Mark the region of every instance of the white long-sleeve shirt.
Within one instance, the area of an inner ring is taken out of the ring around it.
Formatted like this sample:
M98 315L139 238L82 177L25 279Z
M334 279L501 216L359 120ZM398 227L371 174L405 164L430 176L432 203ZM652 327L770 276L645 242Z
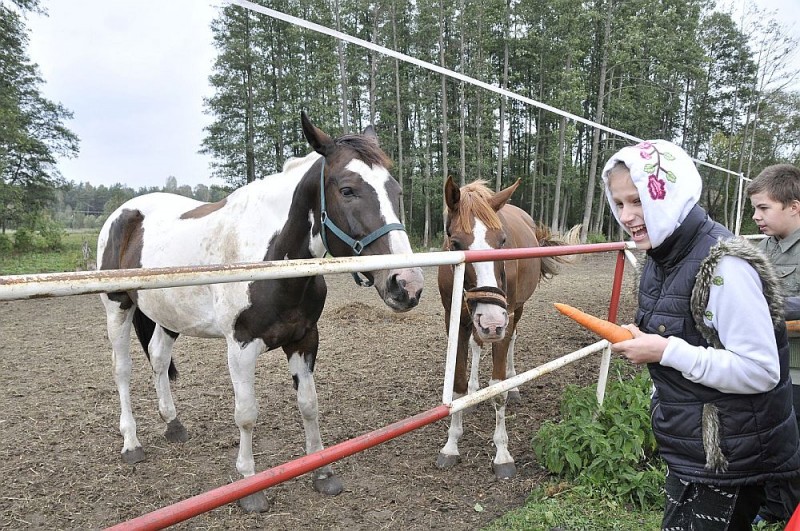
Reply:
M758 274L744 259L726 255L720 261L714 273L714 280L711 284L704 322L716 330L724 349L694 346L675 336L670 337L660 364L678 370L690 381L728 393L751 394L769 391L777 385L780 375L779 356L771 317Z

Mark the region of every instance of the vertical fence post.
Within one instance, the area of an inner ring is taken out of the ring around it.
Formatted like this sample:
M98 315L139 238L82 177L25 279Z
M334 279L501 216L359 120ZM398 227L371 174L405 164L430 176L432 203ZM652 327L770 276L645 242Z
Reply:
M448 326L448 340L442 402L446 405L451 404L453 399L453 389L456 358L458 343L458 336L460 325L463 291L465 268L465 262L461 262L454 267L450 319Z
M623 279L625 260L625 251L621 250L618 252L612 288L611 299L609 309L608 320L616 323L621 294L621 288ZM602 406L605 394L610 366L611 356L610 343L603 350L599 372L597 389L596 393L598 404Z

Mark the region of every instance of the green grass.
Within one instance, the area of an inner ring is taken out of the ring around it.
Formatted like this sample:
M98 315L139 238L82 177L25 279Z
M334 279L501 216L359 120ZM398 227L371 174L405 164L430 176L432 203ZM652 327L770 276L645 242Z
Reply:
M638 511L622 505L614 499L594 497L583 489L573 487L565 483L559 483L538 488L531 493L524 507L510 512L490 524L485 530L490 531L524 530L529 531L550 531L557 528L566 531L604 531L608 530L631 531L659 530L663 511Z
M24 253L0 252L0 275L10 275L74 271L85 269L82 248L84 239L88 242L91 250L91 261L94 261L98 231L81 231L79 232L67 232L62 240L63 248L58 251L50 251L39 248L33 251Z

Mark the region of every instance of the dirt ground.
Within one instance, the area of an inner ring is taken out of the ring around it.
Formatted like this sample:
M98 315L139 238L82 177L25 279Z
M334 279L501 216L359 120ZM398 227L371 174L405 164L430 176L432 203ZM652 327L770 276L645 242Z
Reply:
M97 529L115 524L239 479L234 464L238 442L224 342L183 337L176 343L175 356L180 375L173 388L179 415L192 437L185 445L166 443L150 376L151 370L137 343L133 345L134 371L131 394L146 461L133 466L121 463L117 392L113 383L103 307L96 295L0 303L0 529ZM179 529L477 529L524 502L528 493L547 477L529 443L543 420L557 418L560 398L567 384L587 385L595 381L600 357L592 356L523 386L521 403L509 407L507 427L519 474L511 480L496 481L492 473L494 412L486 403L465 417L460 463L448 472L435 468L436 455L446 439L446 419L333 464L345 487L343 494L331 498L314 492L308 474L266 490L273 508L264 514L245 514L233 503L174 526ZM316 374L323 441L328 447L440 404L447 337L434 269L425 269L426 283L421 305L410 313L393 314L378 298L374 289L357 288L349 275L328 276L329 296L320 323L320 345ZM567 302L599 316L607 316L616 252L583 256L578 263L563 267L560 275L542 283L526 307L517 342L516 365L519 373L594 342L596 338L553 310L552 302ZM260 407L254 442L257 471L303 456L304 435L283 351L264 352L256 369ZM632 267L627 266L619 322L630 322L634 306ZM486 386L492 358L485 354L481 363L481 383Z

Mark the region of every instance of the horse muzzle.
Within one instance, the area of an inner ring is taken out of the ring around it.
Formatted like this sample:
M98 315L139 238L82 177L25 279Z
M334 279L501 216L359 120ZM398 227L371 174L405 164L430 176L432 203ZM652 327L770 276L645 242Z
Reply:
M397 312L404 312L410 310L418 305L421 297L424 283L422 268L416 267L417 268L396 269L388 271L385 282L383 285L383 292L379 287L380 283L376 282L376 287L383 298L385 303L393 310Z
M505 293L499 288L488 287L472 288L464 293L465 302L472 316L473 325L476 338L483 342L488 343L500 341L504 338L509 322Z

